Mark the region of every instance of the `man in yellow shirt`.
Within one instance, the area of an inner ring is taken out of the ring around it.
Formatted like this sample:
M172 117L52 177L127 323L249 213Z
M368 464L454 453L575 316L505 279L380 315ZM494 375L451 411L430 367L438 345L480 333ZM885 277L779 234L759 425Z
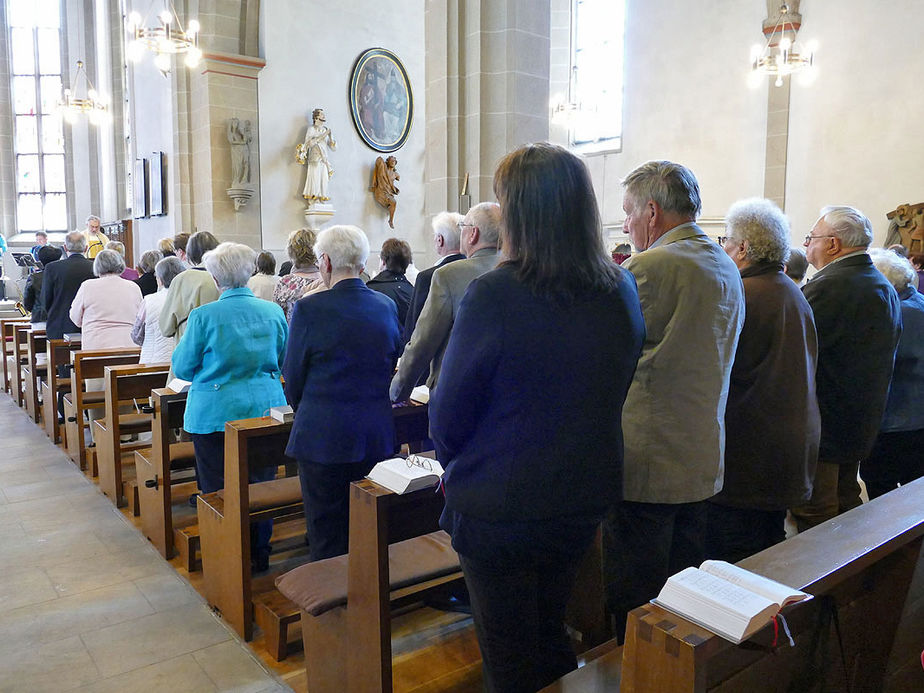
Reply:
M90 259L95 258L98 253L103 250L108 242L108 238L100 231L101 222L99 217L91 214L87 217L86 224L86 228L83 232L87 240L87 246L86 257Z

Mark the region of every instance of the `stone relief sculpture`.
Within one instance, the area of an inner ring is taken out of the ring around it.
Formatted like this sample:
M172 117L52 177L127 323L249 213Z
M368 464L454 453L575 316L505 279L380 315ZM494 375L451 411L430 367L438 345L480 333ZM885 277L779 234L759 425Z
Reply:
M395 196L400 192L394 183L401 179L396 169L397 160L393 155L383 159L380 155L375 161L372 184L370 189L373 193L375 201L387 209L389 213L389 227L394 228L394 216L396 209L396 201Z
M253 139L251 120L242 121L238 118L230 118L227 124L227 137L231 150L231 187L225 191L235 204L235 211L239 211L251 198L253 194L251 183L251 143Z
M305 183L302 194L304 199L308 201L309 207L317 203L324 203L329 201L328 184L329 179L333 174L333 169L329 162L326 149L335 150L336 146L331 130L325 124L326 120L323 109L317 107L312 114L312 125L308 127L303 143L296 146L296 162L306 165L307 170Z
M886 215L890 223L886 240L885 247L895 244L901 244L912 254L924 253L924 203L912 204L908 203L900 205Z

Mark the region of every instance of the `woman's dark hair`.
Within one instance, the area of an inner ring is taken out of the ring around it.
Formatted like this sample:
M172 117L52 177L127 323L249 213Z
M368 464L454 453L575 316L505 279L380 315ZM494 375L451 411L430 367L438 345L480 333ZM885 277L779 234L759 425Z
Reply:
M503 221L502 248L518 279L539 295L570 301L590 292L611 290L620 279L622 270L612 262L603 245L601 223L596 199L587 168L578 157L561 147L547 143L536 143L523 146L504 157L498 165L494 178L494 191L500 205Z
M275 274L276 262L274 255L267 251L261 251L257 257L256 264L256 269L257 273L271 275Z
M285 276L291 272L293 264L292 261L288 260L282 263L279 269L279 273L278 273L280 277Z
M412 254L410 246L407 242L396 238L389 238L383 244L380 253L380 257L388 271L399 274L404 274L412 259Z
M172 240L174 250L180 250L186 252L188 242L191 236L186 232L182 232L174 236Z
M43 267L61 258L62 252L59 248L47 245L40 248L37 253L37 258Z
M186 252L188 260L193 264L197 265L200 264L205 253L216 248L219 244L218 240L211 232L205 231L201 231L190 236L186 246Z

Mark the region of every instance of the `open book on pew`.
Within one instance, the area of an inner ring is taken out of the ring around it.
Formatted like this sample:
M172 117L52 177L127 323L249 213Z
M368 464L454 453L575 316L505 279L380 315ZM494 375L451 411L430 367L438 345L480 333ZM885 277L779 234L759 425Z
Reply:
M411 400L423 404L428 404L430 397L430 393L429 388L425 385L421 385L414 387L409 398Z
M670 577L653 603L681 616L737 644L747 639L770 622L785 605L807 599L810 595L723 561L706 560L699 568L690 567Z
M417 490L434 486L439 483L443 473L443 469L437 460L411 454L407 459L401 458L393 458L385 460L376 464L366 477L397 494L410 493Z
M191 385L191 381L186 381L179 378L174 378L167 384L167 388L178 394L183 393L188 391Z

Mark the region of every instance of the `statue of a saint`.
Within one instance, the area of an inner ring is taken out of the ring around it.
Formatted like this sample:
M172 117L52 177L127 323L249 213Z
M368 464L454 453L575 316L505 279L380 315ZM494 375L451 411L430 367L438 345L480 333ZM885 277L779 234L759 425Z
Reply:
M311 204L318 202L327 202L330 198L328 191L328 180L334 174L327 157L326 146L335 151L336 144L332 137L331 131L325 124L326 120L322 109L318 108L313 111L312 116L313 124L308 127L304 141L296 147L296 161L301 164L305 164L307 168L306 179L303 191L303 197Z
M232 179L231 188L240 187L251 182L250 144L252 140L251 122L247 120L242 122L237 118L232 118L228 120L227 131L227 137L231 147Z
M396 201L395 196L400 192L394 183L401 178L396 170L397 160L393 155L384 160L381 156L376 159L374 168L372 185L370 189L373 191L375 201L387 209L389 213L389 227L394 228L393 220L396 208Z

